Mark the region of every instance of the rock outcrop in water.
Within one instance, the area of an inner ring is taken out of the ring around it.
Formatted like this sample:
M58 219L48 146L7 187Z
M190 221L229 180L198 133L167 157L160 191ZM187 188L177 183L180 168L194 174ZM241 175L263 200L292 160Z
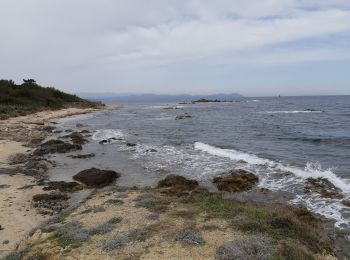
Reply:
M61 140L50 140L46 142L40 145L41 146L34 151L34 155L38 156L42 156L46 154L59 153L65 153L82 149L82 146L78 144L75 144L67 143Z
M88 143L88 140L81 134L83 133L76 132L72 132L72 133L66 136L64 136L70 138L73 143L76 144L82 145Z
M186 113L181 115L176 116L175 120L180 120L185 119L192 118L192 116Z
M108 185L112 183L118 178L120 177L120 174L114 171L108 170L101 170L96 168L92 168L90 169L84 170L73 176L73 179L80 182L89 187L103 187Z
M213 183L217 186L218 190L223 191L231 192L235 192L246 191L252 189L252 187L258 183L259 179L257 176L250 172L240 169L238 170L231 170L227 176L220 177L216 177L213 179Z
M94 153L90 153L89 154L85 154L71 155L67 156L74 159L86 159L90 158L95 157L95 154Z
M186 179L185 177L176 175L168 175L166 178L158 182L158 186L157 187L160 192L178 196L182 196L185 195L198 193L203 194L208 194L209 192L206 188L200 187L197 181L193 180Z
M319 193L322 197L331 198L342 198L343 196L340 189L335 186L332 182L325 178L316 178L318 179L313 178L309 178L306 180L306 184L304 190L305 193L313 193L311 192Z

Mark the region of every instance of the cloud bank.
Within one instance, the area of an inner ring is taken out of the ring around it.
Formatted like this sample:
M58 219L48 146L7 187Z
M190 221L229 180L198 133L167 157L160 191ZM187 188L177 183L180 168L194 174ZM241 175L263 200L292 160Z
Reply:
M350 2L343 0L252 0L248 1L228 0L167 0L130 0L126 1L118 0L1 0L0 7L2 11L0 54L2 77L19 80L25 77L35 77L40 82L58 86L71 91L90 91L186 93L237 92L250 95L267 95L276 93L297 94L335 94L350 93L350 80L345 68L350 66Z

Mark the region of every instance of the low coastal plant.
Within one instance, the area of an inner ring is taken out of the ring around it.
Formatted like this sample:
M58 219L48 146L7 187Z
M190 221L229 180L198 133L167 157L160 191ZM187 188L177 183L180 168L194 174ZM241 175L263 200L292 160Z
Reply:
M23 258L26 254L28 250L29 249L23 249L25 250L17 251L13 252L3 258L3 260L19 260L23 259Z
M149 232L147 229L136 229L129 232L126 232L113 238L110 240L105 242L102 247L104 251L112 251L123 247L127 245L132 242L139 241L145 241L147 236Z
M220 196L196 196L185 202L190 204L193 211L196 207L200 212L205 212L208 218L217 218L231 219L232 227L251 234L264 234L270 237L276 241L282 241L286 239L292 239L301 245L304 245L315 253L332 252L331 241L319 235L317 228L320 222L313 215L303 208L294 208L281 205L274 205L263 207L247 203L245 204L237 201L224 199Z
M89 235L102 235L108 233L112 231L116 228L117 224L121 222L122 220L122 218L120 217L115 217L104 223L93 228L89 230Z
M183 230L175 234L175 241L179 241L183 243L183 244L194 245L201 245L205 244L205 240L203 239L202 235L198 230L188 229L187 230Z
M270 255L271 247L270 249L271 242L266 237L262 236L253 236L251 237L238 239L226 243L217 248L216 253L216 259L222 260L237 259L257 259L262 260L269 259Z
M95 213L107 211L106 210L104 207L100 206L93 206L95 207L90 207L80 212L80 214Z
M146 208L151 211L154 212L162 212L166 211L167 207L167 205L165 201L161 199L158 195L151 193L144 193L140 195L134 200L135 202L135 207L138 208Z
M62 247L66 247L70 245L78 245L87 240L90 238L89 232L83 226L79 221L71 221L66 224L62 225L56 227L55 233L56 233L54 237L52 238Z

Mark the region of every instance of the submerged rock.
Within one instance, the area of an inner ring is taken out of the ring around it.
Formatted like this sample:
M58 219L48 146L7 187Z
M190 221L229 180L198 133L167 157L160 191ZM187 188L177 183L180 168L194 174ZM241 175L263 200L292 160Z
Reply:
M192 116L186 113L185 114L179 115L175 117L175 120L180 120L190 118L192 118Z
M61 140L50 140L46 142L40 145L41 146L34 151L34 155L41 156L46 154L59 153L64 153L79 150L83 149L81 148L83 147L79 144L72 144L64 142Z
M91 154L85 154L71 155L67 156L70 157L74 159L85 159L95 157L95 154L93 153L89 153Z
M103 187L108 185L112 183L118 178L120 177L120 174L114 171L108 170L101 170L96 168L92 168L90 169L84 170L73 176L73 179L82 183L89 187Z
M122 140L119 138L120 139L113 137L112 138L104 139L100 141L99 140L99 144L105 144L110 143L117 140Z
M331 182L328 179L324 178L309 178L306 180L306 184L304 190L305 193L313 193L311 192L319 193L322 197L331 198L342 198L343 196L341 190L337 187Z
M238 170L233 170L229 172L229 175L221 177L216 177L213 179L213 183L217 186L218 190L222 191L233 192L246 191L252 189L252 187L258 183L259 179L257 176L250 172L240 169Z

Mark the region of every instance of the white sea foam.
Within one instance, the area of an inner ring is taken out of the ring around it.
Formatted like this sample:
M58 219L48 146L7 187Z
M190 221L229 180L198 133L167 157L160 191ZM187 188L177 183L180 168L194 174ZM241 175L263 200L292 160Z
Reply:
M323 198L317 195L311 195L296 195L296 198L291 201L292 204L303 204L310 210L326 218L335 220L335 225L337 228L350 227L350 218L343 218L343 212L347 211L349 214L350 212L349 208L345 206L340 202L329 199Z
M194 145L195 149L203 151L216 156L228 158L232 160L238 161L242 160L245 161L250 164L259 165L267 165L272 166L276 164L273 161L266 159L259 158L258 156L251 154L240 152L236 150L230 149L223 149L212 146L204 143L198 142L197 141Z
M333 173L331 169L325 169L324 171L319 163L307 163L304 169L296 167L288 166L282 164L268 159L264 159L252 154L242 152L232 149L223 149L209 145L204 143L197 142L194 144L194 148L217 156L222 157L228 158L235 161L243 160L252 165L263 165L285 172L291 172L297 177L304 179L309 178L325 178L332 182L336 186L341 189L345 193L350 193L350 184L349 180L339 177Z
M289 111L267 111L259 112L257 113L266 114L290 114L307 113L323 113L323 111L315 110L293 110Z
M332 182L337 187L342 190L345 198L350 198L350 180L339 177L333 173L331 169L322 169L320 163L307 163L305 168L301 168L284 165L281 163L266 159L261 158L253 154L246 153L237 151L233 149L223 149L198 142L194 146L196 149L215 156L223 158L227 158L234 161L238 161L243 160L247 162L246 169L252 169L260 178L259 187L264 187L273 190L284 190L295 194L294 189L304 184L306 178L325 178ZM297 195L291 202L293 204L304 204L310 210L327 218L335 220L335 226L341 228L346 227L350 227L350 219L346 218L346 214L350 214L350 208L343 205L340 200L323 198L318 194L309 194ZM293 175L281 176L280 173L284 173L286 172L294 173Z
M121 130L115 129L101 129L95 131L92 137L93 140L97 141L106 140L112 138L123 138L124 136L124 135Z

